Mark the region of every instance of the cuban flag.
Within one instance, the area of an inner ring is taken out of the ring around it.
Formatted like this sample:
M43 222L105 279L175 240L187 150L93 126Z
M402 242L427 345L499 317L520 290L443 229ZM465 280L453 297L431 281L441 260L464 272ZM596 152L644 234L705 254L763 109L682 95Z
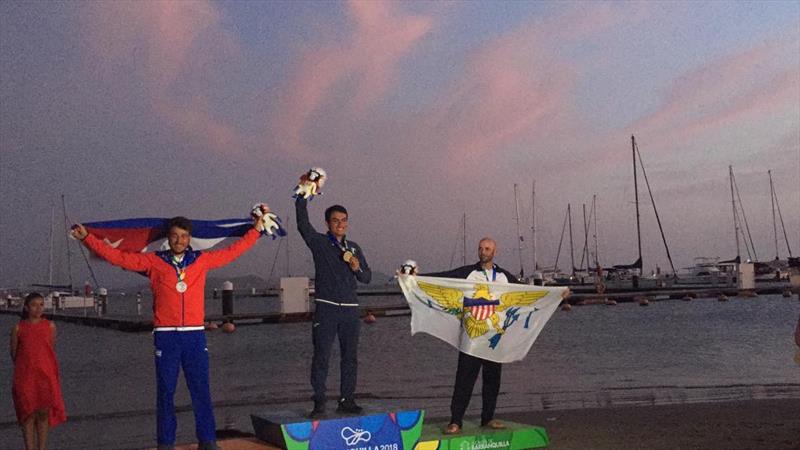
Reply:
M170 219L164 218L134 218L108 221L85 223L84 225L89 232L113 247L123 251L142 252L168 249L166 225ZM195 250L203 250L211 248L228 238L243 236L253 225L253 218L244 219L200 220L192 220L191 246Z

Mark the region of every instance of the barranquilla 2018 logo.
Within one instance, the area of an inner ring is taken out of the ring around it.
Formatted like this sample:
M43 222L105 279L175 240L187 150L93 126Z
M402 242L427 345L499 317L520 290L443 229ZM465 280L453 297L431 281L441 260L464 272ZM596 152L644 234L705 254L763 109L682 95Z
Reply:
M391 442L380 444L369 443L372 437L371 433L369 431L358 428L352 428L347 426L342 429L340 435L346 446L347 450L402 450L398 443Z
M450 447L460 450L511 450L511 440L510 435L504 434L489 436L484 436L466 437L456 446Z

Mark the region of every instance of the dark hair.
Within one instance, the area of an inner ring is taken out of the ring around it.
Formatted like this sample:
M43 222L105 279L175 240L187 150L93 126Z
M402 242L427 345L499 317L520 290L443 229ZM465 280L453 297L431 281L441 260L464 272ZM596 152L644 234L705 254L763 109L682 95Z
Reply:
M187 231L190 235L192 231L192 221L186 217L180 216L170 218L167 224L166 232L168 233L173 227L177 227Z
M331 215L335 212L339 212L344 214L347 215L348 213L345 207L341 205L336 204L331 206L325 210L325 221L329 223Z
M41 298L43 301L44 299L43 295L37 292L32 292L27 295L24 299L24 306L21 313L21 319L28 319L29 315L28 310L24 307L27 307L34 299Z

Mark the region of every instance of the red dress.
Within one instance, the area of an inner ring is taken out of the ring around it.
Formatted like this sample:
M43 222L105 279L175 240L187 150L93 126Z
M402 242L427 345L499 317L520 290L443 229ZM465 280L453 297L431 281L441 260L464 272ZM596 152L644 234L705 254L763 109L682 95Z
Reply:
M60 384L59 370L53 345L53 332L50 321L42 319L35 324L25 320L20 321L18 325L16 358L15 362L12 393L18 422L21 426L36 410L49 409L49 423L51 427L66 421L65 409Z

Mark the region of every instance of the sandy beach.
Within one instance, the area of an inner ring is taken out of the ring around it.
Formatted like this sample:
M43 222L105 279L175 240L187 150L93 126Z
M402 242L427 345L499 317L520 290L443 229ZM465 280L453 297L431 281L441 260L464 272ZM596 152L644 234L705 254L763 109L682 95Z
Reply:
M620 449L718 449L722 450L791 449L800 449L800 399L782 400L756 400L729 402L572 410L540 411L502 415L508 420L545 426L551 441L549 448L555 450Z

